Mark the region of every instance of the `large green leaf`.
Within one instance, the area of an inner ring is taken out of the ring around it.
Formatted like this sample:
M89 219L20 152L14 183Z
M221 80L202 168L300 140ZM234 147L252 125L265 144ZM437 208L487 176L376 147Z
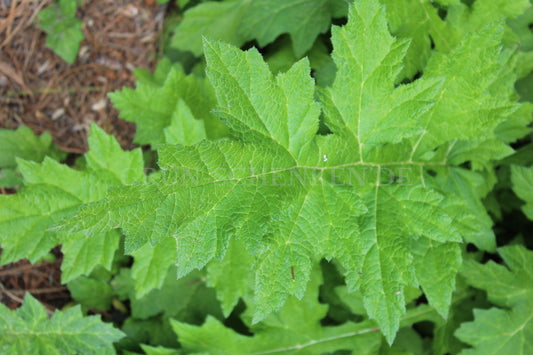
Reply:
M227 0L218 2L213 1L205 2L194 7L185 12L183 20L178 26L170 44L172 47L193 52L197 57L203 53L202 36L214 37L239 46L243 44L245 40L238 29L244 13L249 2L246 0Z
M64 229L76 231L84 230L88 237L119 227L124 231L126 252L131 253L148 243L155 245L174 237L178 246L174 259L180 277L218 258L222 264L211 264L210 283L218 284L216 273L239 261L237 253L227 247L235 241L252 257L250 268L255 277L249 277L244 270L230 269L253 283L255 324L280 309L289 296L304 297L314 259L336 258L343 267L349 291L360 290L368 313L391 343L405 311L404 288L422 286L430 302L444 317L448 312L456 271L461 262L459 242L473 240L487 250L494 246L494 235L486 232L492 222L485 220L486 214L468 211L471 205L481 210L482 193L465 194L463 189L469 182L442 185L452 171L465 163L454 146L469 143L473 148L494 139L494 129L518 107L508 96L508 84L500 76L502 25L497 23L467 35L450 54L434 54L423 77L409 84L395 85L409 42L391 37L387 25L384 7L375 1L363 1L351 7L347 26L333 28L333 58L338 69L332 87L319 90L319 102L315 102L315 89L306 58L284 73L273 77L257 50L242 51L227 44L205 40L207 74L219 103L215 111L236 139L200 142L194 145L163 145L159 147L161 174L146 184L111 189L104 200L86 206ZM226 315L238 297L223 287L220 295ZM326 135L318 135L320 108L330 132ZM444 270L433 258L452 258L451 266ZM248 291L244 280L233 285L242 292ZM484 165L500 155L483 156Z
M251 2L244 14L240 30L246 40L256 39L261 47L273 42L280 35L287 32L291 37L295 55L299 58L309 50L320 33L324 33L329 30L332 18L345 16L348 2L343 0L312 0L308 1L294 0L259 0Z

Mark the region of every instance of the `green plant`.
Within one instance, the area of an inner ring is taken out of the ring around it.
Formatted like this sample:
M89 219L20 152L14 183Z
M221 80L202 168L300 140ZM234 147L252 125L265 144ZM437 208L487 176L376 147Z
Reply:
M464 264L463 273L469 283L475 287L486 291L490 301L499 307L504 307L509 310L494 307L487 310L474 309L474 322L463 323L456 333L459 339L474 346L476 350L470 350L469 353L529 353L533 344L530 335L533 330L533 314L531 310L532 304L533 282L531 274L533 259L533 253L522 246L517 245L498 248L498 254L504 259L505 267L489 261L485 266L471 260ZM530 189L533 180L529 180Z
M13 188L21 185L22 181L20 175L17 171L17 159L23 159L32 161L41 162L47 156L55 160L62 160L66 155L53 145L51 136L47 131L36 137L30 128L21 125L17 130L0 129L0 140L3 144L0 148L0 187Z
M104 324L95 316L88 316L84 317L79 306L74 307L62 312L57 312L49 319L44 307L29 294L25 299L22 307L15 311L10 311L4 305L0 303L0 318L2 322L0 329L1 336L0 341L0 349L5 353L59 354L72 353L98 354L112 347L112 343L120 339L124 335L110 324Z
M43 10L39 13L39 28L47 33L46 43L52 50L64 60L70 64L74 62L77 56L81 42L84 38L82 27L82 23L76 16L76 11L79 0L58 0L49 7Z
M26 257L36 261L59 243L64 253L62 276L82 310L117 310L127 318L117 324L125 335L114 347L123 352L236 354L279 353L314 354L344 352L376 354L413 353L527 353L531 347L531 257L529 238L533 182L530 128L533 108L515 88L515 82L531 72L531 53L518 47L533 35L522 30L527 2L476 0L470 7L458 1L405 1L403 9L394 1L360 0L348 6L328 0L319 3L334 12L321 11L320 22L347 15L347 24L331 28L331 44L317 25L301 44L298 31L280 26L294 8L285 13L272 1L273 25L259 21L247 38L235 26L207 32L240 45L255 38L263 53L254 48L244 51L216 39L204 38L202 48L185 48L176 40L173 47L205 55L205 60L161 61L153 74L137 69L137 86L110 95L124 119L137 123L136 143L150 145L159 162L156 168L148 160L146 176L141 151L123 152L114 139L92 125L88 152L72 169L46 158L41 164L17 160L25 185L15 196L0 196L0 227L10 233L1 237L3 263ZM255 20L241 15L268 2L222 1L188 5L175 36L185 32L196 40L204 30L193 26L195 15L218 13L221 23Z

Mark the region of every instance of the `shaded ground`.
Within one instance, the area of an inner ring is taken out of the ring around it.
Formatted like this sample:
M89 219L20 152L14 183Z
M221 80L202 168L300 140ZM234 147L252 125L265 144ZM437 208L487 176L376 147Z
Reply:
M26 260L22 260L16 263L6 265L0 268L0 301L12 309L17 307L21 304L26 292L30 292L34 297L38 298L50 314L56 308L60 308L70 301L70 296L66 286L61 285L60 280L60 266L61 260L60 258L52 262L43 262L38 264L32 265ZM54 254L60 254L56 250Z
M82 43L78 58L73 65L69 65L45 46L45 34L37 28L37 13L50 4L52 0L0 0L0 127L13 129L24 123L39 134L46 130L52 134L54 141L62 150L73 153L84 153L87 149L87 137L90 123L94 122L116 137L124 148L131 148L135 127L117 118L119 113L110 104L107 94L124 86L133 87L134 81L132 70L137 67L153 68L157 54L157 39L162 27L165 9L153 0L86 0L76 15L82 20L85 39ZM60 284L60 254L56 249L57 261L45 262L31 266L26 260L0 267L0 300L11 308L18 306L26 291L30 292L36 297L51 311L69 301L68 290Z

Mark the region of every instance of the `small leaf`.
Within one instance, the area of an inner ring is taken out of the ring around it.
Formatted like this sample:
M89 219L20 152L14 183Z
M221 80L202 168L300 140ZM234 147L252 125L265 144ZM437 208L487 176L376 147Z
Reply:
M77 0L57 0L59 1L39 13L40 22L39 27L47 33L46 42L47 46L53 49L56 54L70 64L74 63L78 53L81 41L85 38L82 29L82 21L76 18Z
M206 133L209 138L218 138L226 135L226 130L211 112L215 105L212 89L206 81L193 75L185 75L182 69L175 66L168 68L168 64L162 62L154 74L153 78L149 80L143 74L136 84L136 89L126 88L110 94L111 101L120 111L120 117L127 121L136 123L137 129L134 141L139 144L146 144L157 145L165 142L165 129L172 125L174 119L179 121L173 124L184 125L180 120L186 119L191 120L184 111L183 104L178 103L182 101L189 108L193 117L204 122L206 129ZM164 72L167 72L165 79L161 82Z
M11 311L1 303L0 307L0 347L3 352L15 354L60 354L71 353L100 354L104 352L115 355L113 344L125 335L110 324L103 323L98 316L83 316L79 305L62 312L58 311L49 319L43 306L28 293L21 308Z
M187 106L184 101L180 99L175 110L172 115L170 126L164 129L165 139L166 143L174 144L191 145L197 143L202 140L207 138L205 129L205 125L203 121L195 119L190 110Z

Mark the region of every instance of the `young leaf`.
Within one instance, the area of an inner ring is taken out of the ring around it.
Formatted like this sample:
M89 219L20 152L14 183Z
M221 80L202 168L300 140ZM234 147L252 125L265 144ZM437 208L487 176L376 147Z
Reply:
M182 50L190 51L197 56L201 55L203 51L202 42L202 36L214 37L237 46L241 46L245 41L238 29L242 18L248 4L248 0L228 0L219 2L212 1L201 3L185 12L183 20L177 28L175 33L171 41L170 46Z
M44 307L28 293L21 308L11 311L4 305L0 303L0 346L2 352L14 354L64 354L69 353L100 354L104 352L108 354L115 354L113 344L125 335L110 324L103 323L98 316L83 316L79 305L62 312L58 311L49 319Z
M214 290L210 288L206 287L204 280L205 274L200 271L194 271L185 277L178 280L176 278L176 268L171 268L166 270L164 281L159 289L154 289L142 296L136 295L135 289L136 285L139 281L133 279L129 269L122 268L120 273L112 282L115 291L121 299L129 299L131 308L131 316L137 320L146 320L161 314L181 321L196 324L203 322L207 314L223 319L218 302L216 302Z
M175 110L172 115L170 126L164 129L165 141L166 143L175 144L189 145L197 143L202 140L207 138L204 121L198 120L194 117L190 110L183 100L180 99Z
M105 311L110 309L113 297L113 290L107 281L85 276L80 276L68 283L68 288L74 300L75 300L84 307L101 311Z
M70 64L74 63L78 53L80 44L84 37L82 29L82 21L76 18L77 0L58 0L58 1L39 13L40 22L39 27L47 33L46 42L47 46L54 50L55 53Z
M193 75L187 75L180 69L176 67L171 67L163 82L160 82L162 75L166 70L163 68L156 72L153 79L147 80L145 75L141 75L142 80L138 80L135 89L125 88L121 91L111 93L110 97L115 106L120 110L120 117L127 121L136 123L137 129L134 141L139 144L147 144L156 145L165 142L165 137L178 128L167 128L171 126L176 127L190 125L190 119L202 120L206 127L206 133L208 137L214 139L226 135L226 131L217 119L210 112L215 105L212 89L206 81ZM190 110L190 115L186 112L184 106ZM183 119L186 122L178 122Z
M253 258L239 240L231 239L226 254L223 260L214 259L207 265L207 285L216 289L216 293L225 317L229 316L241 297L252 295L252 287L254 278L253 271Z
M40 162L47 156L56 160L62 160L65 156L52 142L52 137L47 131L37 137L31 129L25 126L21 126L16 130L0 129L0 141L2 144L0 147L0 186L7 187L14 187L18 185L22 185L22 180L16 171L17 165L16 158Z
M415 265L417 278L430 304L445 318L448 316L448 310L451 303L452 293L455 288L455 277L462 263L461 251L457 244L445 243L441 243L424 238L417 240L413 240L410 249L413 254L413 261Z
M110 231L91 238L86 238L83 236L72 236L72 239L63 241L62 249L63 255L63 260L61 265L62 269L62 278L63 282L67 282L81 275L89 275L94 268L99 265L110 271L111 269L116 250L119 248L120 238L120 233L117 231Z
M0 147L0 168L16 168L16 158L40 162L47 156L56 160L61 160L66 155L59 151L57 147L53 145L50 133L46 132L37 137L31 129L25 126L19 126L16 130L0 129L0 140L2 144Z
M456 337L455 338L454 333L462 323L473 320L473 308L486 306L487 302L481 291L471 289L460 275L457 279L457 283L452 300L452 305L448 317L435 324L433 341L432 342L432 349L434 354L458 354L461 350L467 346Z
M147 244L132 253L135 261L131 268L132 277L135 281L135 298L141 298L154 288L161 288L168 272L169 267L175 263L177 252L176 240L173 238L168 238L155 245Z

